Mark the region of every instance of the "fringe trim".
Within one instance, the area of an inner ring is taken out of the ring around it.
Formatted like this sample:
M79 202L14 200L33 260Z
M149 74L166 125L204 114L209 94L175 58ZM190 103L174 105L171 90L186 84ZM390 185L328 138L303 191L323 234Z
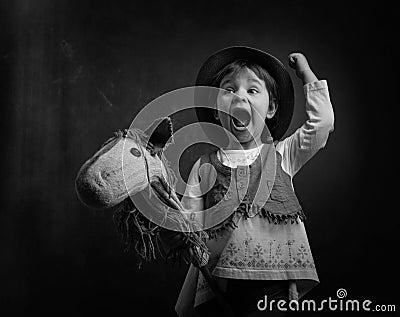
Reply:
M306 216L303 210L299 210L292 213L286 215L282 214L275 214L264 208L256 205L251 205L247 203L242 202L233 213L230 217L218 225L206 230L207 234L208 234L210 239L217 239L222 236L228 230L233 230L238 227L234 220L235 216L243 217L243 219L251 218L251 215L259 215L259 217L266 218L269 223L277 224L288 224L289 222L292 224L306 221Z
M289 222L292 224L296 223L297 224L299 223L299 219L302 223L306 220L306 216L303 210L301 209L292 213L288 214L274 214L270 212L270 211L263 208L261 208L261 212L259 214L260 217L267 218L269 222L269 223L280 224L288 224Z
M231 215L228 219L221 223L221 224L206 230L207 233L210 239L217 239L222 236L223 236L226 231L229 230L233 230L237 228L238 227L234 221L234 215Z

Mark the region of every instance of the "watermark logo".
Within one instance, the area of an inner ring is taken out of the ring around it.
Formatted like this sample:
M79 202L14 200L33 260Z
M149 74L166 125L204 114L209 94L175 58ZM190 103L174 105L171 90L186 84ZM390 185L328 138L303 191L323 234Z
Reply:
M347 295L347 291L343 288L339 288L336 293L338 298L341 299L346 297Z
M257 303L257 307L259 311L272 311L276 310L283 311L346 311L363 311L386 312L392 312L396 311L396 305L392 304L375 304L369 299L362 300L352 299L347 299L347 291L343 288L339 288L336 293L336 298L328 297L329 298L317 302L317 301L310 299L300 301L294 300L286 300L282 299L280 300L268 299L266 294L263 299L260 299Z

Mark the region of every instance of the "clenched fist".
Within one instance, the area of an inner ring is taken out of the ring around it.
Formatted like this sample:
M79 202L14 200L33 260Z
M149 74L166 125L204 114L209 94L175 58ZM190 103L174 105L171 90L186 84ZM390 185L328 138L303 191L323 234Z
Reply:
M314 81L318 80L314 73L312 71L305 56L303 54L299 53L291 53L288 58L289 62L289 66L295 70L296 72L297 77L298 77L302 80L304 84Z

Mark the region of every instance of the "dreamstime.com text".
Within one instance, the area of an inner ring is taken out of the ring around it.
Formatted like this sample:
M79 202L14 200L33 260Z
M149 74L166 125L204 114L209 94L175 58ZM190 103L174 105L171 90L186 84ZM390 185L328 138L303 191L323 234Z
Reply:
M347 290L341 288L336 291L337 299L330 297L317 303L315 300L303 300L300 302L296 300L292 300L288 301L284 300L268 300L267 296L257 302L257 308L261 311L267 310L274 311L276 308L281 311L321 311L325 310L336 311L364 311L387 312L392 312L396 311L396 306L393 304L373 304L371 300L367 300L345 299L347 296Z

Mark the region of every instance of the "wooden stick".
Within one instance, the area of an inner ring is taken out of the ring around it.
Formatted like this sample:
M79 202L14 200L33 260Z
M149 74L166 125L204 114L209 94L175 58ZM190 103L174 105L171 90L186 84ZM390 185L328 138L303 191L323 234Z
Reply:
M217 299L217 301L223 311L225 316L231 317L235 317L236 315L232 309L225 296L218 285L208 269L207 265L201 265L201 259L198 258L197 252L194 252L192 248L189 248L189 253L191 257L191 260L194 265L199 268L200 271L214 293Z
M230 305L226 299L220 288L213 277L212 276L207 266L202 266L204 267L199 267L200 270L210 287L216 296L218 302L221 308L227 316L233 317L236 316Z
M207 265L202 265L202 254L191 248L193 247L189 247L188 249L191 262L198 268L214 293L221 308L227 317L235 317L236 315L233 311L230 305L226 299L223 293L208 269ZM162 178L160 178L160 182L156 181L151 182L152 187L163 201L168 205L173 208L179 211L184 211L183 207L180 202L176 195L174 190L170 188L167 182Z

